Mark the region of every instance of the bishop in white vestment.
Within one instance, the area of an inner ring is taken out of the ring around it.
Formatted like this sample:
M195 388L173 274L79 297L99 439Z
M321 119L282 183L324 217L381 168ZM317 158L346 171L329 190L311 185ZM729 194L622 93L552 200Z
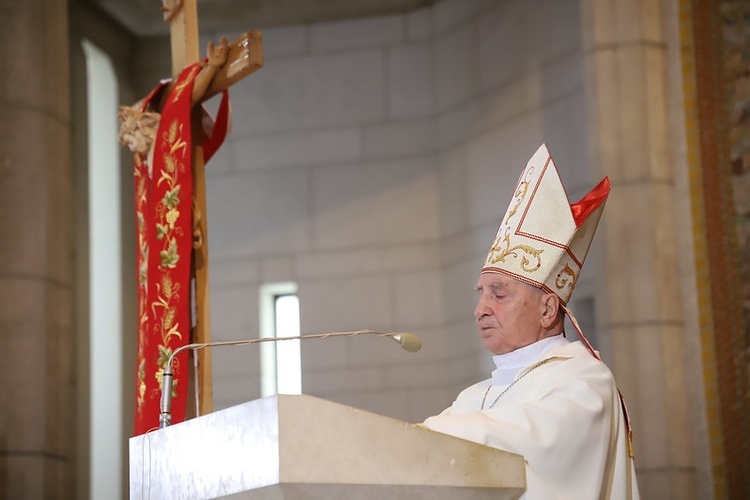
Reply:
M463 390L451 406L438 415L427 419L424 424L433 430L523 455L527 465L527 489L524 499L639 499L633 459L632 436L626 407L611 372L586 340L571 312L566 307L583 264L609 192L609 181L605 179L577 204L570 205L549 152L544 144L531 159L522 174L477 283L478 301L475 313L480 338L485 348L492 352L496 367L491 378ZM564 314L569 316L584 342L569 342L563 334Z

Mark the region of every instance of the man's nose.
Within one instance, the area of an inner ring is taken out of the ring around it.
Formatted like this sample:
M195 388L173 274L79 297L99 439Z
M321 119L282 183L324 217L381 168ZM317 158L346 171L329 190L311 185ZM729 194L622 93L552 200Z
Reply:
M474 316L477 321L484 316L491 314L491 309L487 306L487 301L484 296L480 296L478 300L477 305L474 312Z

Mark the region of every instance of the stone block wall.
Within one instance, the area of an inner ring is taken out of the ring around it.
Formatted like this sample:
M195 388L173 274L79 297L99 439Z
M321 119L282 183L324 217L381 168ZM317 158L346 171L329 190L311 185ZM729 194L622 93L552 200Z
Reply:
M406 353L381 339L367 337L302 342L303 392L409 421L419 421L447 406L463 386L486 377L492 362L477 340L472 318L475 280L523 165L543 141L549 144L574 202L596 183L588 164L580 17L578 1L444 1L408 14L264 30L265 67L230 90L235 123L227 142L207 167L212 333L216 341L258 336L259 288L263 283L292 281L298 284L303 334L368 328L386 331L409 331L421 336L425 346L417 355ZM214 349L214 402L217 409L260 396L258 349L254 347ZM144 61L138 74L145 92L168 68ZM582 276L577 298L591 303L594 272ZM152 40L142 42L141 51L169 55ZM203 45L222 36L232 39L237 34L203 32Z

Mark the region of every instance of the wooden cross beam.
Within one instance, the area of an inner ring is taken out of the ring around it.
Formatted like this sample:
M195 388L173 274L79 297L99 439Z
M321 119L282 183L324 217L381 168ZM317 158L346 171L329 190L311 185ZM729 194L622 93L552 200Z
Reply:
M210 305L208 283L209 279L208 266L208 242L206 200L205 165L203 148L198 141L193 141L194 146L193 157L194 207L193 213L194 227L197 234L194 256L194 266L196 317L195 333L192 342L207 342L211 341L210 328ZM170 26L172 65L172 75L175 79L185 67L200 60L197 6L196 0L162 0L162 8L164 19ZM263 66L262 40L259 32L249 31L230 44L226 62L213 77L200 98L203 101L224 90ZM199 415L212 412L212 376L211 353L208 348L197 351L197 403ZM193 123L193 130L199 129L198 124Z

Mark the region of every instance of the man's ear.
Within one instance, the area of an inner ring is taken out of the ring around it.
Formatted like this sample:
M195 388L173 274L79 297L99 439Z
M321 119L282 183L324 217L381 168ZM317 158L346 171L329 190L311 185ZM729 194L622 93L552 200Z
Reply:
M560 299L555 293L548 293L543 296L542 302L543 308L542 312L541 325L545 328L553 327L558 318L558 312L560 308Z

